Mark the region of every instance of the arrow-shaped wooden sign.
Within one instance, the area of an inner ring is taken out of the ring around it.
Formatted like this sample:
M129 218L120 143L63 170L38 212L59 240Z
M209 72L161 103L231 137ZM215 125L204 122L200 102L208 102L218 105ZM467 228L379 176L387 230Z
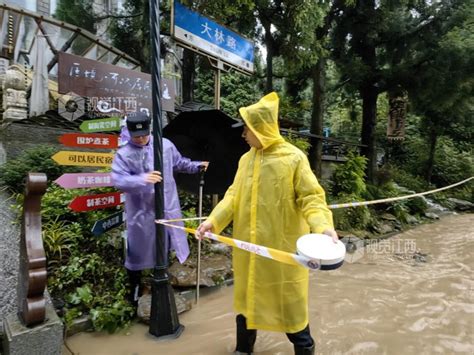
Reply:
M77 212L82 212L113 207L119 205L123 202L122 195L120 192L116 192L112 193L109 193L92 195L78 196L70 203L68 207L73 210Z
M121 210L121 212L116 213L109 216L103 219L96 221L93 226L91 232L95 235L100 235L111 229L118 227L123 223L124 219L124 214Z
M97 148L110 149L114 149L118 147L118 136L109 134L96 134L74 133L65 133L59 137L59 141L64 145L70 147Z
M79 127L82 132L96 132L115 131L119 131L121 127L120 117L111 117L107 118L83 121Z
M114 154L110 153L94 153L75 151L60 151L52 156L52 159L60 165L81 166L95 166L106 167L111 166L113 160Z
M110 173L68 173L63 175L54 181L56 183L65 189L82 188L109 187L113 185L112 179Z

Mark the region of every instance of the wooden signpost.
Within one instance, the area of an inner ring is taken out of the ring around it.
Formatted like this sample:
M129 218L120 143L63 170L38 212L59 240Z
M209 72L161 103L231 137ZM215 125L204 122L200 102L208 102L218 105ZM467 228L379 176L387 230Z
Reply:
M119 145L117 135L98 133L97 132L121 131L121 116L129 112L141 110L151 111L151 91L149 75L90 60L60 52L59 57L59 92L64 93L73 91L82 96L87 96L93 104L92 111L114 116L83 121L79 127L82 132L66 133L60 136L59 140L64 146L78 148L116 149ZM104 153L73 151L61 151L52 156L53 160L62 165L88 167L111 167L114 153ZM54 182L66 189L81 188L96 188L113 186L110 173L78 173L74 174L64 174ZM113 207L122 204L125 196L119 192L92 195L78 196L69 204L69 208L77 212L83 212ZM92 233L98 235L123 224L124 215L122 211L95 222ZM114 95L110 96L112 91Z
M120 205L123 201L122 194L119 192L115 192L111 193L108 193L92 195L78 196L69 204L69 208L77 212L83 212L95 210L108 208Z
M89 188L106 187L113 186L112 179L110 173L67 173L58 178L54 182L66 189L81 188Z
M120 226L123 223L124 219L124 212L120 212L116 213L109 216L103 219L96 221L93 226L91 232L95 235L97 236L102 234L110 230Z
M111 166L113 160L114 154L110 153L94 153L90 152L70 151L60 151L53 155L52 158L55 161L60 165L77 166L102 167L107 167Z
M96 132L115 131L119 131L121 126L121 119L118 117L111 117L109 118L98 119L92 120L87 120L81 123L79 127L82 132L88 132L86 133Z
M104 134L96 134L74 133L65 133L59 137L59 142L66 146L71 147L94 148L110 149L114 149L118 147L118 136L114 135Z

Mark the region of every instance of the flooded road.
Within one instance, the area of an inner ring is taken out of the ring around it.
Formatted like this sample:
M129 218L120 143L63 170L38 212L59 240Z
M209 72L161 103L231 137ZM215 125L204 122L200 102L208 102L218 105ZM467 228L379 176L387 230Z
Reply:
M346 263L339 270L312 272L310 280L310 323L312 334L316 341L316 354L474 354L474 214L444 216L441 221L423 225L377 244L371 244L357 254L351 255L352 263ZM66 339L67 348L75 354L181 354L212 355L233 353L235 343L235 316L232 309L232 287L226 287L202 298L197 306L190 311L180 315L180 321L186 328L179 339L158 341L148 333L148 326L137 324L118 334L81 333ZM293 354L292 346L284 334L259 331L255 349L255 354Z

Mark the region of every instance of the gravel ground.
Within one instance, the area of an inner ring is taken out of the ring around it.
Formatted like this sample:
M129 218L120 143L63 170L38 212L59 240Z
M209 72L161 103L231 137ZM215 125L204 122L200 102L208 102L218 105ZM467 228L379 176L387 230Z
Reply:
M16 220L16 213L10 208L14 201L11 196L3 191L0 191L0 334L3 334L3 318L9 314L17 311L17 289L19 262L19 248L20 228L20 224L15 224Z

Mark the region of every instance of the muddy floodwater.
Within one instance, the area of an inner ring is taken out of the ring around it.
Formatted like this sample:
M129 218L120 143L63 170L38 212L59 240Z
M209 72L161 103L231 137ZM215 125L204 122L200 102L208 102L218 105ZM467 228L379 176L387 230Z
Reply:
M474 214L445 216L440 221L420 226L377 244L371 244L364 249L350 255L352 263L347 262L338 270L312 272L310 280L310 323L318 354L474 354ZM212 355L233 353L235 342L235 316L232 309L232 287L225 287L201 298L199 304L190 311L180 315L180 321L186 328L178 339L160 341L149 335L147 325L137 324L117 334L80 333L67 339L64 353L129 355L136 354L193 354ZM259 331L255 348L255 354L293 354L292 346L283 334Z

